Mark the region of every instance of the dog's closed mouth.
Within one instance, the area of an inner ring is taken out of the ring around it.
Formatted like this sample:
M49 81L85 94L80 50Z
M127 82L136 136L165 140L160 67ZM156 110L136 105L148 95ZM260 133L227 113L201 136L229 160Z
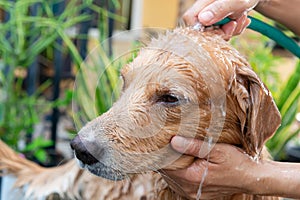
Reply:
M82 169L86 169L92 173L93 174L100 177L114 181L119 181L125 179L125 177L128 177L128 175L124 174L120 171L113 168L107 166L100 162L95 163L90 165L84 163L78 159L76 159Z

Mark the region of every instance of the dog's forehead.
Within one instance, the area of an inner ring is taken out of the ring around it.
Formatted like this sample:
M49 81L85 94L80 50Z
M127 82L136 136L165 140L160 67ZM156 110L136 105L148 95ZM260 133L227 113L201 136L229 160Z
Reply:
M188 78L194 79L200 76L212 76L219 73L227 86L232 79L235 73L235 67L239 65L244 65L245 61L243 57L225 41L218 35L219 31L201 32L188 28L179 28L161 35L151 41L147 47L141 49L138 55L132 62L122 69L122 73L126 78L128 83L132 80L138 78L145 81L149 81L149 79L158 78L170 79L178 77L178 71L182 76L182 72L186 74Z

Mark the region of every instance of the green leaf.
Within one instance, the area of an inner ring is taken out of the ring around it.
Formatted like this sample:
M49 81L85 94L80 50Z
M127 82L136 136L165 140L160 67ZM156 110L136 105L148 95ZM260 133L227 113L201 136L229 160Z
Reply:
M299 91L300 70L300 61L299 61L296 66L295 70L291 75L287 82L284 86L278 100L277 101L277 105L280 110L282 110L281 109L285 103L289 98L292 92L293 92L297 87Z
M41 149L38 149L38 150L34 152L34 157L36 157L38 161L42 162L46 162L47 158L47 154L45 150Z
M53 145L53 141L44 139L40 137L38 137L34 139L31 143L27 145L23 151L24 152L28 152L37 150L42 148L51 147L49 146Z

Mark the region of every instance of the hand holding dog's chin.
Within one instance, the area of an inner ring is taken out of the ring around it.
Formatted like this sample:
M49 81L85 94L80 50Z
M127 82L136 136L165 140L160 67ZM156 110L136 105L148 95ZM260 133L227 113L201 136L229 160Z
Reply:
M254 193L255 188L256 186L252 183L257 181L257 168L259 164L247 155L240 149L227 144L216 144L209 154L209 158L207 161L207 157L200 157L199 154L200 149L204 142L199 140L184 138L177 136L173 138L171 143L173 148L177 151L185 154L192 155L198 158L188 168L174 171L165 171L165 175L169 176L165 179L174 191L178 191L183 196L195 199L206 168L208 167L207 175L204 177L204 181L202 187L202 192L201 199L212 199L239 193Z

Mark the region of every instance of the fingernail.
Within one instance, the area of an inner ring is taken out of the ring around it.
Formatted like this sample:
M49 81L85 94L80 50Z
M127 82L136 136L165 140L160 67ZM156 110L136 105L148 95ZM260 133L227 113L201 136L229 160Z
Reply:
M214 14L210 11L206 11L202 13L201 13L198 18L199 18L200 23L201 22L205 22L208 23L209 22L214 18Z
M246 28L250 25L251 21L250 17L249 19L248 17L246 20L246 27L245 25Z
M183 153L186 147L187 140L184 138L180 136L176 136L172 138L171 142L172 146L175 150Z

